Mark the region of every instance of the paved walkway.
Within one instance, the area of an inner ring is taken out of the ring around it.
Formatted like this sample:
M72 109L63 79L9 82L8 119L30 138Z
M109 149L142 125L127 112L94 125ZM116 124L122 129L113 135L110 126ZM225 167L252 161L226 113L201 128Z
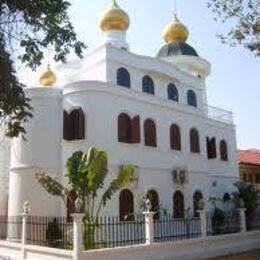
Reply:
M245 253L222 257L214 258L216 260L260 260L260 250L255 250L257 251L253 251Z

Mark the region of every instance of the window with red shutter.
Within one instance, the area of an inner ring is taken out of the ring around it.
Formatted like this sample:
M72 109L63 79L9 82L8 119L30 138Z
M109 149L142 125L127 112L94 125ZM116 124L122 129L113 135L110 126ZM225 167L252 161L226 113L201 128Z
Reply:
M70 128L69 121L69 116L66 110L63 110L63 139L66 140L70 140L70 131L69 126Z
M190 151L193 153L200 153L200 148L199 135L197 130L195 129L191 129L190 134Z
M140 117L138 116L136 116L132 119L131 124L131 142L134 143L140 143Z
M203 201L203 196L201 192L200 191L196 191L193 196L193 205L194 217L199 217L199 213L198 212L199 208L199 204L202 199Z
M174 218L184 218L184 197L181 191L176 191L173 196L173 208Z
M129 116L125 113L121 113L118 117L118 141L120 142L127 143L131 143L131 120Z
M157 146L156 126L156 125L152 119L146 119L144 125L144 130L145 144L146 146L155 147Z
M207 144L207 151L208 159L213 159L217 157L216 150L216 140L215 136L214 138L209 138L208 136L206 140Z
M170 135L171 149L175 150L179 150L180 152L181 148L181 135L179 126L175 124L173 124L172 126L171 124L170 131Z
M131 191L127 189L125 189L121 191L119 198L119 211L120 221L134 221L134 197Z
M227 144L225 140L221 140L220 145L220 156L222 161L228 161L228 153Z
M72 110L69 115L66 111L64 111L63 116L63 131L64 139L67 140L80 140L85 139L85 116L83 111L81 108L77 108L77 109Z

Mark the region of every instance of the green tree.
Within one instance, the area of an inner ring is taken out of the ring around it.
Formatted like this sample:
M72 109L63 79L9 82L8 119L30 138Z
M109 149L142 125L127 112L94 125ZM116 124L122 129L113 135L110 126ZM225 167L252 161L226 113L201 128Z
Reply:
M32 114L32 110L29 103L29 99L25 97L22 84L20 84L15 74L13 61L18 58L28 67L35 69L40 65L44 57L44 50L47 48L53 50L54 61L59 61L66 62L67 55L73 50L76 55L81 57L85 46L82 42L78 41L72 25L68 16L68 9L70 5L69 1L61 0L1 0L0 3L0 125L4 124L7 136L18 136L19 133L26 133L22 124L31 118Z
M244 205L247 210L246 212L247 216L250 216L257 207L259 200L259 193L253 185L242 182L238 182L234 184L238 190L233 193L234 202L235 202L237 206L240 206L240 203L241 199L242 199L245 205Z
M208 7L212 10L215 15L215 20L218 20L224 23L227 30L219 35L220 38L223 43L227 43L233 46L242 45L254 53L258 56L260 55L260 18L259 14L260 10L260 2L257 0L207 0Z
M67 172L66 176L68 185L64 186L55 179L45 174L38 174L36 175L39 182L46 191L54 196L60 196L66 205L67 200L74 199L69 196L76 193L78 197L82 202L85 215L85 243L88 248L93 248L94 242L94 234L100 212L107 204L109 200L111 200L114 194L128 185L136 179L135 172L135 166L131 165L122 165L119 170L115 179L114 179L107 185L104 184L108 173L108 160L106 152L93 147L91 147L85 154L81 151L74 152L67 162Z

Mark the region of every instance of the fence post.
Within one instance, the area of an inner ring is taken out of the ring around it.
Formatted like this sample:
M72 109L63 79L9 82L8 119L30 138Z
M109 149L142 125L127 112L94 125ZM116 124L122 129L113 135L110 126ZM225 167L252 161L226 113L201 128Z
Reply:
M203 210L197 210L197 213L198 211L200 217L201 231L201 236L202 238L206 238L207 236L207 214L206 210L202 209Z
M148 211L147 212L143 212L143 214L145 217L145 227L146 243L147 245L151 245L154 241L154 224L153 217L155 213L156 212L152 212Z
M83 218L85 215L86 214L78 213L74 213L76 214L72 214L73 220L73 260L79 260L81 254L84 249L83 244Z
M245 233L247 231L246 222L246 208L240 208L238 210L239 212L239 216L240 230L241 233Z
M27 219L29 215L30 209L30 205L28 201L27 200L24 204L23 208L22 217L22 229L21 246L21 259L24 260L26 259L26 247L25 249L27 242Z

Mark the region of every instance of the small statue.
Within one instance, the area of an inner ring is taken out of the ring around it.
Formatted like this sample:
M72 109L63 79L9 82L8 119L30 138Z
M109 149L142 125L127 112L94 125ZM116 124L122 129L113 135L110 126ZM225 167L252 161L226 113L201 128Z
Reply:
M30 205L29 201L25 201L23 207L23 214L28 215L30 212Z
M75 209L76 213L82 213L83 209L83 203L82 199L78 196L76 200L75 201Z
M199 210L203 210L205 206L204 200L202 199L200 199L198 203L198 208Z
M147 198L145 204L146 202L146 208L147 212L150 212L152 208L152 205L150 200L149 197Z

